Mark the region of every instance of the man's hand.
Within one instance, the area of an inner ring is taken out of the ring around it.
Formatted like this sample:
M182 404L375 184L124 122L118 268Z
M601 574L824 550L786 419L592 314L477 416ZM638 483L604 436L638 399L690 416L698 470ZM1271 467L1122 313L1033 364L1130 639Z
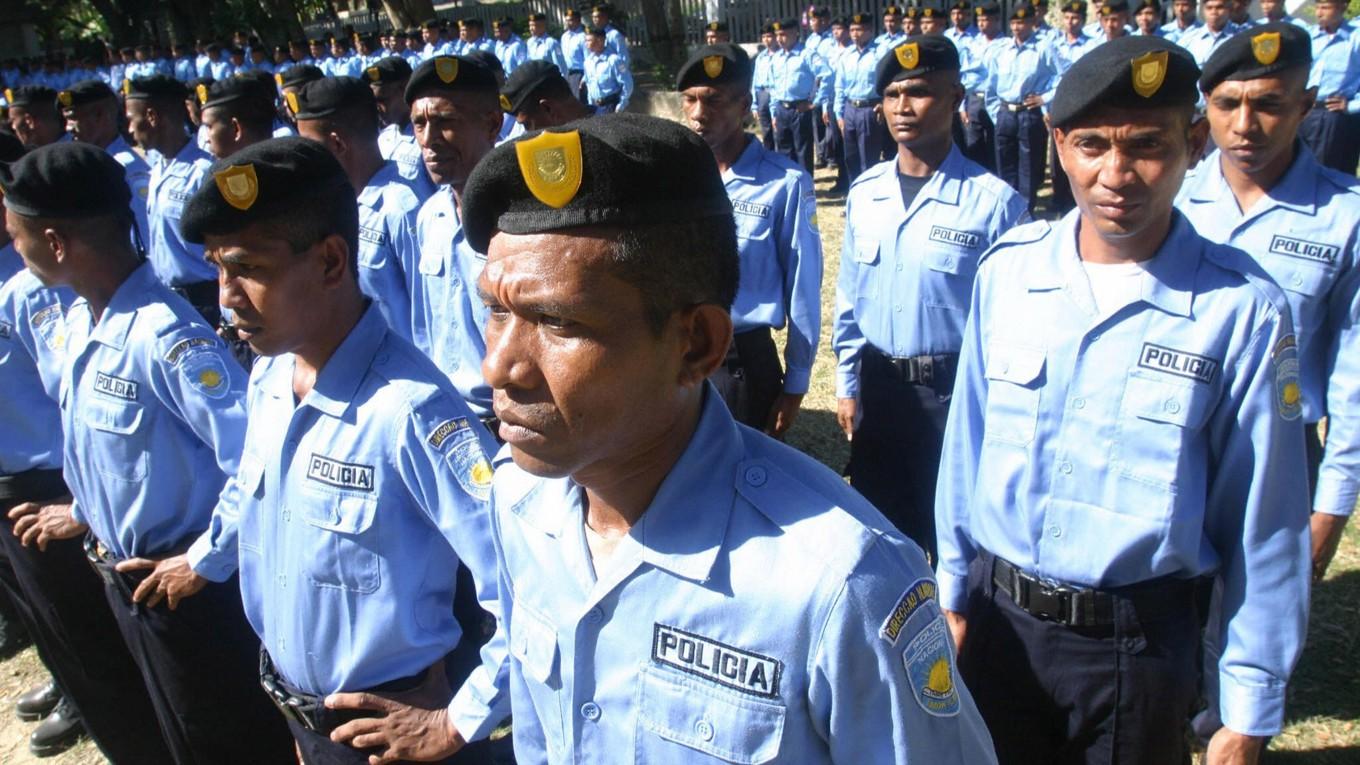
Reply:
M114 569L122 574L151 568L151 574L138 585L131 598L134 603L144 603L147 608L153 608L165 599L169 610L175 610L181 601L198 593L208 584L208 580L193 572L186 555L181 554L158 561L144 558L132 558L117 563Z
M1034 108L1041 107L1043 103L1042 96L1033 94L1024 97L1023 104L1029 108Z
M825 126L829 126L831 123L831 116L829 111L823 111L822 116L822 121Z
M767 434L777 439L782 439L784 435L792 425L798 414L804 395L800 394L781 393L774 402L768 415L765 430Z
M13 533L25 547L36 543L40 551L45 551L49 542L74 538L83 534L89 529L86 525L76 522L72 515L72 505L68 503L41 505L32 502L19 504L9 511L8 516L14 523Z
M961 654L967 630L967 622L966 618L963 614L946 609L942 609L955 646L956 655Z
M961 122L961 124L966 126L970 123L970 119L966 110L967 109L960 109L958 112Z
M1321 581L1337 549L1349 516L1332 515L1325 513L1315 512L1310 515L1313 583Z
M1327 110L1336 112L1345 111L1347 103L1345 98L1340 95L1331 95L1324 101Z
M857 413L857 398L837 398L837 421L848 441L853 440L853 434L855 429Z
M1243 735L1224 727L1218 730L1210 740L1204 759L1204 765L1256 765L1259 761L1265 738Z
M332 741L360 749L379 749L369 757L369 765L386 765L404 760L417 761L434 761L450 757L467 743L448 716L447 701L451 694L441 661L428 670L426 682L420 687L408 692L389 695L366 693L336 693L326 698L325 703L329 709L372 711L375 716L350 721L337 727L330 735Z
M844 119L837 119L838 128L843 134L845 129L844 124Z

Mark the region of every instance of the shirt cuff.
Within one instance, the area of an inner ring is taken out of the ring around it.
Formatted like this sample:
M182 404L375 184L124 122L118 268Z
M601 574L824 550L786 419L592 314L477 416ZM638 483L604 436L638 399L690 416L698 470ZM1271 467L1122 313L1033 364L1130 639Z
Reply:
M225 582L236 572L239 563L236 555L214 549L209 538L211 531L206 531L191 544L186 554L187 560L195 573L204 578L217 583Z
M805 395L810 387L810 380L811 370L791 367L785 371L783 390L785 393L797 395Z
M1285 700L1285 688L1283 684L1277 686L1245 685L1226 672L1219 672L1220 690L1220 716L1224 726L1239 734L1250 736L1273 736L1279 734L1283 727Z
M88 527L89 525L88 520L81 511L78 501L73 500L71 504L71 514L72 518L75 522Z
M500 722L488 702L480 697L474 683L465 682L455 695L448 708L448 716L465 741L471 742L487 738Z
M1336 476L1325 469L1319 475L1313 501L1313 511L1338 516L1350 516L1353 512L1360 494L1360 487L1356 483Z
M968 596L968 577L966 572L961 575L950 572L940 568L936 573L939 601L942 608L958 613L965 613Z

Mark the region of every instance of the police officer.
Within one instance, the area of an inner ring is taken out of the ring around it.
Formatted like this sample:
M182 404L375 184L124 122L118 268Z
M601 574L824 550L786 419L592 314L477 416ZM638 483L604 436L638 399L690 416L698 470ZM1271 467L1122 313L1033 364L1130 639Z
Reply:
M1097 22L1100 30L1093 36L1098 44L1124 36L1129 33L1128 27L1129 7L1127 0L1107 0L1099 5Z
M583 86L584 62L586 51L586 35L579 11L569 7L564 14L565 27L562 32L560 39L566 64L565 77L583 103L587 103Z
M762 49L758 51L753 61L752 95L753 113L760 127L762 143L767 150L774 150L775 146L770 96L770 90L772 83L772 65L778 44L775 38L773 23L768 23L762 28L760 38Z
M148 190L147 211L149 233L146 254L156 277L188 300L212 326L216 326L220 319L215 272L204 260L201 248L183 240L179 230L180 214L184 203L203 181L213 159L185 134L185 85L170 77L154 76L128 80L124 87L125 108L130 134L144 151L154 151L160 156L153 164Z
M27 148L35 148L67 139L66 126L57 103L57 91L42 85L26 85L5 90L10 130Z
M502 109L513 116L525 130L544 129L587 117L592 114L575 96L569 83L552 63L545 61L529 61L507 78L500 92Z
M417 217L416 251L403 257L408 261L415 260L419 277L411 294L414 320L412 340L451 380L454 387L479 417L491 417L491 392L481 376L480 364L485 352L484 333L486 308L474 294L476 279L486 260L467 243L460 203L464 185L474 165L493 148L503 119L495 76L483 65L461 57L436 57L416 68L406 92L416 136L424 152L426 168L439 188L423 205Z
M798 164L765 149L742 129L742 117L749 108L751 65L748 55L738 46L728 44L702 47L679 69L676 86L687 123L712 150L735 213L740 261L740 285L732 310L734 337L729 353L711 379L736 420L780 438L792 424L808 388L820 330L821 240L816 225L816 203L811 175ZM789 324L783 368L770 330L783 328Z
M882 153L883 124L881 100L873 87L879 50L872 42L874 28L871 15L855 12L849 18L849 31L852 44L838 60L835 76L834 109L845 143L845 160L849 182L853 183Z
M501 63L503 69L508 76L520 65L527 60L527 50L522 39L514 31L514 23L512 18L507 17L493 21L493 33L495 38L493 51Z
M598 115L626 110L633 93L634 83L627 58L608 50L608 34L606 29L596 26L587 31L583 81L588 103Z
M382 158L378 143L378 119L375 101L369 87L357 79L344 77L329 78L305 84L296 97L299 136L322 143L338 160L357 195L359 214L356 276L362 293L371 299L391 330L409 342L415 325L411 296L417 277L415 251L408 245L416 239L416 216L424 200L414 184L402 177L396 163Z
M310 81L323 78L325 74L318 68L309 64L301 64L283 73L275 75L275 80L282 100L281 111L286 122L295 123L294 112L287 94L291 92L295 94L304 84Z
M410 181L413 188L422 201L434 193L435 186L425 168L410 119L410 107L405 98L405 89L413 72L409 62L399 56L390 56L382 59L365 70L364 76L374 97L379 117L383 126L377 137L382 158L395 162L402 178Z
M1310 483L1314 487L1312 529L1314 579L1324 574L1360 492L1360 464L1355 463L1357 426L1348 412L1360 389L1360 361L1352 351L1360 339L1351 318L1360 307L1360 245L1354 238L1360 222L1360 184L1354 177L1322 167L1312 153L1296 142L1298 129L1317 97L1312 88L1305 87L1311 62L1310 33L1287 21L1251 27L1224 44L1210 57L1199 83L1208 103L1206 115L1217 151L1200 164L1178 197L1178 206L1205 237L1244 250L1285 290L1297 331L1301 409L1307 435ZM1317 422L1328 415L1326 449L1319 440Z
M462 637L450 607L460 558L476 571L482 601L496 608L494 554L489 541L490 437L436 367L393 329L360 289L361 223L353 205L352 173L312 140L288 138L266 141L213 166L213 178L227 181L205 185L185 209L185 236L204 243L221 275L224 300L253 349L265 357L254 372L247 404L250 416L235 492L214 513L213 526L188 552L196 571L212 581L227 581L238 568L247 617L265 646L260 659L261 682L280 708L307 763L367 763L379 726L416 711L385 705L386 719L323 702L334 691L418 696L442 710L451 696L441 662ZM480 706L478 700L494 695L493 679L478 675L479 688L466 692L449 719L461 729L481 728L483 716L507 711ZM320 103L326 80L303 88L303 114ZM368 92L358 81L337 77L337 92ZM348 725L368 739L362 742L334 731L357 716L366 720ZM246 190L228 180L245 173L255 182ZM404 758L420 752L372 752ZM302 117L303 130L310 132L315 118Z
M247 76L236 76L209 86L199 85L194 94L200 105L202 123L206 129L210 154L219 159L228 158L241 149L272 137L274 121L276 117L275 90L270 82Z
M817 118L814 109L829 102L832 94L832 73L824 60L814 51L799 43L799 27L796 20L786 19L772 24L779 47L771 61L771 83L770 94L776 151L801 164L811 174L814 168L814 142L813 123Z
M479 285L492 309L485 366L512 458L497 467L493 491L503 610L499 631L508 641L516 758L523 762L731 762L994 761L972 704L957 678L928 567L918 551L825 467L735 424L707 379L728 351L739 262L731 208L707 146L684 126L645 116L613 115L496 148L473 173L464 200L471 241L490 255ZM559 182L548 157L589 168L578 185Z
M1026 199L1029 210L1033 213L1044 176L1048 136L1043 109L1051 98L1058 79L1059 69L1050 46L1040 43L1034 36L1034 10L1027 4L1022 3L1015 6L1010 15L1011 38L995 48L989 61L986 108L995 126L997 174Z
M1171 0L1172 20L1162 26L1163 36L1172 42L1179 43L1181 36L1202 26L1196 15L1196 5L1195 0Z
M909 38L883 58L876 71L875 92L884 96L884 113L896 143L897 159L874 166L852 186L846 208L846 227L837 287L833 340L837 361L838 423L851 443L850 477L853 486L934 558L934 495L941 441L974 276L981 254L1005 231L1027 218L1024 202L1011 188L962 155L952 138L952 118L963 98L958 51L946 37Z
M1086 3L1082 0L1069 0L1062 5L1063 28L1059 36L1050 42L1051 55L1058 71L1058 83L1070 67L1099 43L1083 31L1086 15ZM1067 176L1059 162L1056 144L1050 135L1047 152L1051 158L1050 165L1052 195L1050 199L1050 208L1063 216L1076 205Z
M1310 29L1313 62L1307 86L1316 89L1317 101L1301 126L1300 135L1323 165L1349 175L1354 175L1360 160L1360 35L1354 26L1345 20L1346 4L1335 0L1324 0L1315 6L1318 23Z
M1202 26L1185 31L1175 42L1190 52L1198 65L1203 66L1212 52L1229 38L1238 32L1238 26L1229 19L1227 0L1201 0Z
M731 39L730 31L726 22L714 20L704 25L704 37L706 45L714 45L724 43L729 43Z
M907 36L902 29L904 11L902 7L897 5L887 5L884 10L882 17L884 31L874 39L874 44L879 50L881 54L885 54L893 48L899 42Z
M622 33L612 22L614 11L613 6L608 4L599 4L593 6L591 10L591 27L602 30L605 36L605 50L620 57L626 64L630 62L631 56L626 39Z
M949 11L950 27L943 33L961 49L977 34L977 28L973 25L972 6L970 0L952 0L949 5Z
M568 68L561 44L557 39L549 35L548 30L547 16L543 13L531 13L528 18L528 22L530 35L525 41L529 61L547 61L558 67L560 73L565 77L568 73Z
M184 572L182 552L206 529L219 494L233 492L226 476L235 474L244 434L245 374L210 328L186 302L164 286L126 240L128 192L120 165L100 149L73 142L35 151L16 164L4 182L8 227L29 270L47 285L70 285L78 296L67 316L66 360L61 381L64 476L74 500L19 518L14 529L23 536L36 525L39 533L25 539L40 544L85 535L86 553L104 581L103 591L119 630L141 671L162 733L175 762L283 762L292 756L285 731L251 677L258 645L241 612L240 593L234 580L208 586L184 602L178 588L147 590L146 571ZM168 608L161 595L173 591ZM53 206L63 215L44 216ZM171 584L184 578L166 575Z
M973 7L977 33L968 44L966 53L961 48L961 79L965 92L965 105L960 111L960 120L963 124L961 149L966 157L991 172L996 173L995 124L987 108L987 90L991 73L990 60L994 49L1006 43L1008 38L1001 33L999 5L993 0L984 0Z
M119 108L114 91L102 81L92 79L78 82L56 95L73 139L102 147L124 167L126 181L132 192L131 205L140 242L147 242L148 227L146 213L150 175L150 167L143 158L134 152L123 137L119 122Z
M1285 688L1304 636L1308 595L1308 536L1297 345L1285 298L1269 280L1241 271L1245 253L1204 240L1171 205L1177 188L1205 142L1203 127L1192 126L1198 70L1188 53L1162 38L1140 36L1105 42L1072 66L1052 102L1051 119L1079 207L1053 227L1041 222L1015 229L993 247L979 269L945 441L937 505L940 593L960 649L960 664L1004 761L1051 762L1063 759L1169 763L1189 760L1182 731L1196 697L1199 624L1196 613L1196 578L1220 577L1225 620L1214 638L1225 648L1217 667L1225 727L1210 741L1206 763L1254 762L1263 740L1282 726Z

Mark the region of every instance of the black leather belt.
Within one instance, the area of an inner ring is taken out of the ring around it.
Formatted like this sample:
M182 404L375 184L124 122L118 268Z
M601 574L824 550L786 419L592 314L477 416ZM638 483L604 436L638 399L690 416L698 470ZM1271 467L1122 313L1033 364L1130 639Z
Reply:
M1116 605L1122 600L1131 601L1139 619L1146 622L1184 613L1193 606L1195 581L1167 577L1126 587L1103 589L1079 587L1043 580L999 557L988 555L991 559L991 577L993 584L1017 606L1036 618L1075 628L1110 627L1115 624Z
M47 500L66 495L68 490L63 478L62 471L58 469L35 469L37 468L10 475L0 475L0 503L12 503Z
M283 715L306 729L326 736L336 728L351 720L374 716L374 713L364 710L333 710L324 706L324 696L308 693L291 685L280 677L268 652L261 646L259 661L259 671L260 685ZM366 691L396 693L417 688L423 681L427 673L423 673L382 684Z
M1001 106L1008 111L1015 112L1027 111L1040 108L1039 106L1028 106L1023 103L1015 103L1002 101Z
M788 110L796 110L805 105L811 106L811 102L808 100L794 100L792 101L780 101L778 102L781 107Z
M594 105L601 106L615 106L621 102L621 93L615 93L594 102Z
M174 291L183 297L192 305L196 307L210 306L215 307L219 305L218 283L214 281L202 281L171 287Z
M895 370L899 380L909 384L932 385L938 381L951 383L957 367L957 355L952 354L940 355L926 355L903 358L892 357L871 346L866 346L865 354L873 357Z
M847 99L847 103L851 106L857 108L866 108L873 107L881 103L881 99L873 98L875 99Z

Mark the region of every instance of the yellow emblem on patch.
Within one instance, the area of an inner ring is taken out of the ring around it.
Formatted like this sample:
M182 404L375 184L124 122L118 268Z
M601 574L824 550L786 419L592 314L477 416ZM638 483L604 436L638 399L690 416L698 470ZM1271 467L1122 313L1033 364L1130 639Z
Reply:
M477 461L472 467L470 473L471 480L475 486L490 488L493 476L493 470L487 461L484 458Z
M285 101L292 113L296 114L300 111L300 107L296 92L289 91L284 94Z
M220 373L213 369L206 369L199 374L199 383L205 387L211 389L217 388L222 382L222 377Z
M448 56L434 58L435 64L435 71L440 80L447 84L453 83L457 77L458 71L458 59Z
M1301 390L1298 382L1290 382L1285 384L1281 393L1281 397L1282 403L1289 407L1297 406L1301 401Z
M205 104L209 97L209 90L207 84L199 83L196 88L197 97L199 101L200 105Z
M73 106L73 95L70 91L64 90L59 92L57 97L59 102L62 107L69 108Z
M715 79L721 75L724 65L724 58L718 54L713 56L708 56L703 59L703 68L706 75L711 79Z
M258 179L252 163L240 166L233 166L214 174L215 182L225 201L234 208L244 211L249 209L255 202L258 196Z
M1274 63L1279 56L1281 45L1281 32L1270 32L1256 35L1251 38L1252 51L1255 58L1261 65L1268 66Z
M909 42L895 48L894 51L897 61L904 70L910 70L914 69L919 65L920 57L919 43L915 42Z
M532 139L519 141L515 145L519 167L528 188L539 201L552 208L561 208L570 202L578 192L582 181L583 165L581 139L578 130L565 132L544 132Z
M513 112L512 104L506 95L502 94L499 97L499 103L502 110L508 113Z
M372 82L380 82L381 74L379 70L376 66L366 68L366 74Z
M1131 61L1133 87L1136 93L1145 98L1153 96L1160 88L1163 83L1168 70L1168 51L1163 50L1148 53Z

